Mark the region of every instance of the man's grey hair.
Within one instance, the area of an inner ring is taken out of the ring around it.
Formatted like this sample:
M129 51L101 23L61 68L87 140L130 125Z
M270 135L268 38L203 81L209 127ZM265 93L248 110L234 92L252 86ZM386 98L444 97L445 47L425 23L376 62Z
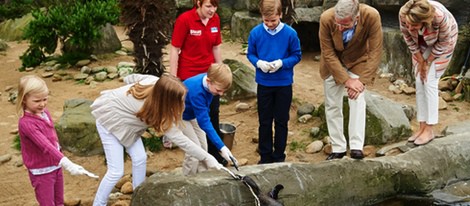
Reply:
M335 6L335 14L338 19L344 19L348 17L354 18L359 15L359 1L357 0L339 0Z

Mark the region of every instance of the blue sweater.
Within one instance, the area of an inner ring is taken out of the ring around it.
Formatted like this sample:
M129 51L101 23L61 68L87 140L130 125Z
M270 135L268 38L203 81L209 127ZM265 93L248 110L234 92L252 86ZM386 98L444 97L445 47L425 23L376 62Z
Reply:
M204 88L203 83L204 78L208 73L203 73L198 75L191 77L183 81L188 90L185 100L185 109L183 113L183 120L189 121L195 119L200 127L208 136L208 137L218 150L225 146L221 139L218 135L211 122L210 121L209 113L210 109L210 104L213 98L212 94Z
M247 58L256 68L256 77L255 79L258 84L265 86L287 86L293 84L293 68L301 59L301 52L300 41L295 30L287 24L275 35L270 34L264 29L263 24L259 24L251 30L248 40L248 45ZM257 68L256 64L258 60L263 60L269 62L273 61L281 58L283 65L278 71L271 73L264 73L261 69Z

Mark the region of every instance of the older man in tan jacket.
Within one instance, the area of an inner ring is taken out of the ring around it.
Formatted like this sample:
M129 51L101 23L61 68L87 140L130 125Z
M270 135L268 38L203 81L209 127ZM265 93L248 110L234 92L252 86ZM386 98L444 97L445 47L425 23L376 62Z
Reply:
M333 152L328 156L327 160L338 159L346 155L347 148L347 144L343 129L343 99L344 91L347 91L349 103L349 137L350 157L356 159L362 159L364 156L362 151L365 137L365 113L366 105L364 95L365 89L365 85L373 83L381 59L382 51L382 32L381 19L377 10L367 5L358 3L358 0L339 0L335 7L329 9L322 13L320 20L320 26L319 35L321 48L320 75L324 79L325 109L329 135L331 139Z

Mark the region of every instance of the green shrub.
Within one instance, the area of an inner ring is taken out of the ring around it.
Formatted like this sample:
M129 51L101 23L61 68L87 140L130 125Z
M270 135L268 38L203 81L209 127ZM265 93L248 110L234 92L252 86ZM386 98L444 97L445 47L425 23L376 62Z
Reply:
M77 59L69 57L75 57L79 58L90 55L92 51L92 44L101 38L100 29L108 23L114 24L118 22L120 12L117 0L92 0L90 1L75 1L54 5L44 10L35 10L32 14L34 18L25 29L24 34L24 38L30 41L30 47L21 57L23 67L33 67L40 64L48 54L53 54L56 50L59 42L63 45L70 45L73 50L69 51L65 51L61 48L62 52L77 54L68 54L66 59L70 64L75 63ZM44 55L37 55L39 51Z
M34 8L35 8L33 4L32 5L32 0L12 0L6 2L8 3L0 4L0 22L1 22L8 19L12 19L19 18L28 13Z
M19 151L21 151L21 148L20 139L19 135L16 135L13 141L13 148Z

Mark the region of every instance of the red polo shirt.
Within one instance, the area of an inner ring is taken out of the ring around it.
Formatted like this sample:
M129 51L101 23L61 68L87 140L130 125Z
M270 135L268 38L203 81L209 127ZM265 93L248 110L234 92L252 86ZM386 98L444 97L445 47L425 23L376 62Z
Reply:
M208 21L207 25L204 25L196 11L196 6L194 8L181 14L176 20L173 31L171 44L175 47L180 48L181 52L179 55L177 75L181 80L184 80L195 75L206 72L211 64L215 62L214 56L212 51L214 46L221 44L220 21L218 14L216 14Z

